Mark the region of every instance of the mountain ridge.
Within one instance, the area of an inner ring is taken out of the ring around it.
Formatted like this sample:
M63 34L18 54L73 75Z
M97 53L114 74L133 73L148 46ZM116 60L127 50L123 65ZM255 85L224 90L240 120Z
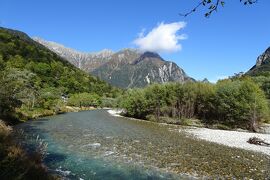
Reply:
M98 93L102 96L102 91L109 91L113 88L110 85L96 77L90 75L86 73L65 59L61 57L56 53L52 51L45 46L35 41L26 34L26 33L16 30L0 27L0 59L2 62L1 67L5 69L14 68L19 70L17 71L25 71L33 73L37 79L34 79L38 85L40 89L51 87L61 89L62 93L72 94L73 93L85 92L86 91Z
M155 83L178 82L183 83L187 81L193 81L194 79L190 78L176 63L169 61L164 60L158 53L152 52L142 52L136 49L132 49L128 48L115 52L106 49L100 52L90 53L85 53L77 51L54 42L48 41L38 38L32 38L36 41L50 49L76 66L81 69L92 74L109 83L118 87L125 88L144 87L150 84Z
M265 52L258 56L257 61L256 59L256 64L246 73L249 75L256 75L266 72L270 72L270 47L268 47L265 51Z

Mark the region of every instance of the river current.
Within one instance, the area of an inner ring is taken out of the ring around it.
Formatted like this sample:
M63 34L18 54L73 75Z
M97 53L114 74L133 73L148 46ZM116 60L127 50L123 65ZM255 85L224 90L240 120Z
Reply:
M48 143L47 153L44 162L53 173L59 174L68 179L138 179L193 179L205 177L206 178L227 178L231 177L240 178L268 178L269 159L263 155L227 147L203 141L196 140L196 139L187 135L181 127L174 126L141 121L120 117L115 117L111 115L105 110L94 110L75 113L68 113L60 115L42 118L21 124L15 128L24 130L25 142L26 147L31 147L36 144L36 137Z

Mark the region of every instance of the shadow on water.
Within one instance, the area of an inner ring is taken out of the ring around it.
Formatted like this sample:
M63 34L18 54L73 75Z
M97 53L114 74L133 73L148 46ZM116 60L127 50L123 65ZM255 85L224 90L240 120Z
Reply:
M46 123L46 122L50 120L46 118L42 118L44 119L34 120L33 121L36 125L37 123L37 125Z
M39 135L44 134L49 132L50 131L43 129L45 128L41 128L42 125L46 124L49 120L50 119L41 119L37 120L32 120L24 123L18 124L18 125L14 127L15 132L24 133L27 135Z
M60 153L50 152L51 153L47 154L44 160L45 164L50 163L58 163L63 161L68 157L64 154Z

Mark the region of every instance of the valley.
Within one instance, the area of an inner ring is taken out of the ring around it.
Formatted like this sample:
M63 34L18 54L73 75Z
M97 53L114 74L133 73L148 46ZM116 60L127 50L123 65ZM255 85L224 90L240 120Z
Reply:
M0 21L0 180L171 180L215 179L254 180L270 180L270 52L269 35L270 27L266 20L270 15L270 1L244 0L236 1L220 0L178 1L106 1L95 0L67 1L1 0Z

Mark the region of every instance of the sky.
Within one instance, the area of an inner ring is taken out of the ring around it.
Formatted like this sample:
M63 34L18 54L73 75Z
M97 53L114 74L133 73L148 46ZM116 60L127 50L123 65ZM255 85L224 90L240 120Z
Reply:
M270 13L269 9L270 5L270 0L259 0L259 2L251 6L244 6L237 0L226 0L225 8L221 8L209 18L205 18L204 14L208 9L202 8L187 17L180 16L179 13L185 13L197 5L198 0L172 0L168 1L160 0L90 0L48 0L44 1L30 0L0 0L0 26L14 29L22 31L33 37L40 37L46 40L57 42L69 47L85 52L95 52L104 49L110 49L117 51L126 48L138 48L142 50L149 50L159 52L164 59L173 61L179 65L188 75L198 80L206 78L213 82L221 78L233 75L239 72L245 72L255 64L257 57L265 51L270 45Z

